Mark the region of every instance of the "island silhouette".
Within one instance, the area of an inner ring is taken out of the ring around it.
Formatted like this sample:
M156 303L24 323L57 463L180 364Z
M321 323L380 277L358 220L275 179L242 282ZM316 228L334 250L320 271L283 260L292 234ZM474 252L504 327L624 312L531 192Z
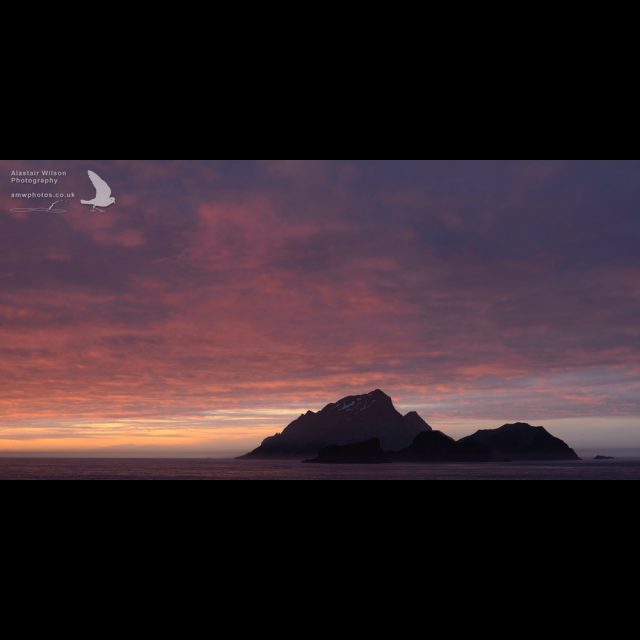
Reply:
M308 411L290 424L280 433L265 439L259 447L238 459L298 458L312 463L343 464L355 463L374 464L394 461L415 462L564 461L580 459L573 449L542 427L519 422L505 425L495 429L481 430L457 441L441 431L435 431L416 411L403 415L394 407L391 397L377 389L367 394L346 397L327 405L318 412Z

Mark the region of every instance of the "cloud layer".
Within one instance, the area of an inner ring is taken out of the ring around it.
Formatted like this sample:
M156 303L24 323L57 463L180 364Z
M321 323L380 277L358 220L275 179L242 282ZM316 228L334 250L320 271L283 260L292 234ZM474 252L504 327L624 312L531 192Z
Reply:
M477 422L517 418L537 421L601 417L605 435L608 417L636 417L640 410L640 165L639 161L0 161L3 175L17 169L61 169L70 172L65 184L81 197L92 197L85 170L92 169L110 181L118 204L102 216L72 202L64 215L14 213L8 181L0 205L0 450L74 445L99 439L99 446L141 444L223 448L238 440L255 440L287 423L297 410L318 407L345 394L382 387L407 410L419 407L429 421L470 431Z

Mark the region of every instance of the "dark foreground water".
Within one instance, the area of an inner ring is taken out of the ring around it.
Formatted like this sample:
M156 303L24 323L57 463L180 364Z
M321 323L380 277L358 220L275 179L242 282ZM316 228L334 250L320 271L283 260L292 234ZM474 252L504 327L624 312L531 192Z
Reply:
M0 480L640 480L640 459L541 463L428 464L344 465L313 465L292 461L245 461L210 459L61 459L39 458L0 458Z

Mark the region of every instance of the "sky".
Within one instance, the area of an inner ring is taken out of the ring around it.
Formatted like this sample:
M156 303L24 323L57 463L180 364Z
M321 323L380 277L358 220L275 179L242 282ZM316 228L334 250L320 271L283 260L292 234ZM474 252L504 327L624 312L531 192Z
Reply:
M347 395L383 388L402 412L417 410L432 426L457 437L517 420L544 425L575 447L640 447L640 161L596 160L591 161L225 160L2 161L0 199L0 453L143 455L218 455L247 451L300 415ZM86 173L94 170L111 185L117 203L100 214L79 203L96 195ZM66 171L57 186L14 185L11 171ZM16 212L18 208L48 208L55 199L16 200L11 194L58 191L76 196L55 206L66 213Z

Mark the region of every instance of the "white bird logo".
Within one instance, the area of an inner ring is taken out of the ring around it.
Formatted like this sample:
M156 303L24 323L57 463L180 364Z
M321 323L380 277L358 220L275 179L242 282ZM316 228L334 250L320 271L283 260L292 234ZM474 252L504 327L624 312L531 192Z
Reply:
M108 183L101 178L94 172L89 170L88 173L89 178L96 190L96 197L92 200L81 200L81 205L92 205L92 211L97 211L104 212L99 207L106 208L116 203L116 199L111 195L112 191Z

